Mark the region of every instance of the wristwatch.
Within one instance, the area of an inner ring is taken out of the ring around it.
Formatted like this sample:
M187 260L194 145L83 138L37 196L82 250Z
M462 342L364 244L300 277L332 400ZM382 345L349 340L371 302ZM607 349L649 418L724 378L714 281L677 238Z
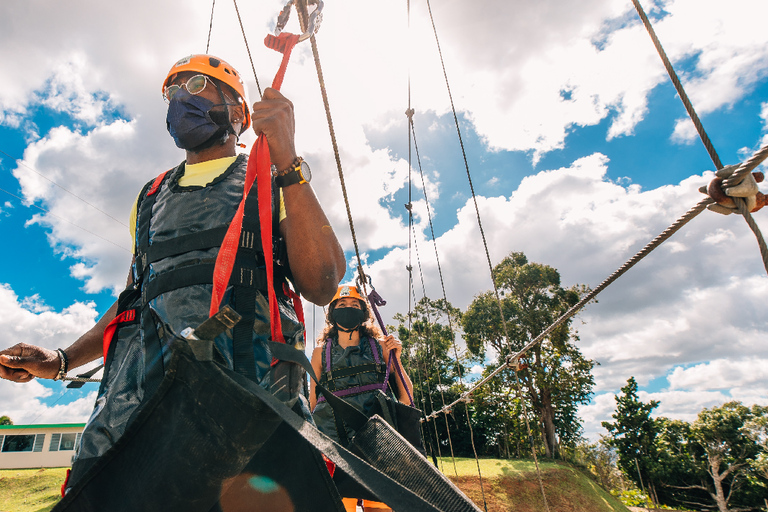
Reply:
M311 178L311 172L309 167L302 157L297 157L288 168L274 173L275 179L275 184L279 187L284 187L296 184L301 184L310 182Z

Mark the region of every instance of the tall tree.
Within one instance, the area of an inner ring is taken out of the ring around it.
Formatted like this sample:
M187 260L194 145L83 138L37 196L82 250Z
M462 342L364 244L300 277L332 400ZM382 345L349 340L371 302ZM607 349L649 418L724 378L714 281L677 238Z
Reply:
M0 417L0 425L13 425L13 422L9 416L5 415L1 416Z
M655 463L657 455L655 443L658 431L655 423L649 414L659 405L659 401L651 400L648 404L640 401L637 394L638 386L633 376L627 380L627 385L621 388L622 394L614 396L618 407L613 415L615 422L602 422L602 426L608 430L610 437L606 439L607 443L616 449L618 453L618 466L628 478L641 488L647 487L654 502L658 502L651 476L655 468Z
M468 350L483 358L489 349L497 355L495 364L503 364L507 355L519 350L542 332L582 297L587 291L586 287L577 285L567 289L560 286L560 273L551 266L529 262L522 252L513 252L493 269L494 282L501 295L501 308L509 337L505 337L501 314L494 293L490 291L477 296L461 319ZM569 319L558 328L543 342L531 348L517 374L523 393L539 418L546 457L553 458L558 452L558 443L576 444L582 425L575 413L578 405L589 402L594 381L591 371L595 363L585 358L574 343L578 339ZM506 369L500 377L508 390L516 387L514 369Z

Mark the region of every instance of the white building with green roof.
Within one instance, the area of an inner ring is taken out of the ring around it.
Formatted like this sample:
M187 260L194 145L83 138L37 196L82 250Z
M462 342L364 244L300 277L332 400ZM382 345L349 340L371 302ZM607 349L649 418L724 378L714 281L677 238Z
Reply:
M7 425L0 425L0 469L8 469L62 467L69 467L84 428L84 423L73 424Z

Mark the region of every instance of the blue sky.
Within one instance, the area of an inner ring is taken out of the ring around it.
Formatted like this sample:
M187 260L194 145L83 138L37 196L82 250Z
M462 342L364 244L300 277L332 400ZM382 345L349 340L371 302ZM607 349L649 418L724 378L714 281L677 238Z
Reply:
M493 263L515 250L560 270L563 283L595 286L703 197L696 190L711 179L712 166L629 0L545 1L535 2L434 2L432 8ZM184 158L165 131L160 85L170 65L185 54L205 51L211 5L180 5L139 0L126 10L123 4L76 0L64 6L48 0L13 1L0 6L0 39L7 50L0 58L0 72L8 78L0 92L0 189L0 228L11 249L3 251L0 296L6 314L0 324L7 334L1 346L21 342L66 347L107 309L124 283L130 259L127 219L131 202L144 182ZM408 75L417 137L449 301L462 309L491 286L461 153L425 2L411 2L411 31L407 31L405 1L386 6L368 1L328 0L317 39L360 248L377 290L386 298L385 319L408 310L407 261L408 135L406 121ZM597 361L595 399L581 410L587 436L596 437L615 406L612 395L634 374L644 397L662 401L657 413L690 420L699 410L732 399L765 404L768 393L768 355L764 344L768 283L754 238L741 218L705 212L608 289L577 319L582 351ZM672 0L643 2L723 162L738 163L768 141L768 37L760 25L768 5L757 0L712 1ZM297 108L297 147L313 168L313 185L351 261L354 254L311 54L307 44L296 49L282 90ZM0 414L8 414L18 423L84 421L91 410L95 385L64 393L61 383L42 381L20 386L0 381ZM209 51L229 61L243 73L252 102L258 95L232 5L217 3ZM260 44L282 6L278 0L240 5L261 85L270 82L280 60ZM427 294L442 296L414 152L414 210ZM322 309L308 307L309 330L319 330Z

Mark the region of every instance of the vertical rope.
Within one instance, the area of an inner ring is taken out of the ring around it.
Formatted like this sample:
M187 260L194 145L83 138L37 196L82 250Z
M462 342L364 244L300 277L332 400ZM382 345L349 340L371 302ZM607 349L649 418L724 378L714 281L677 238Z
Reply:
M430 314L429 308L429 304L424 304L427 308L426 316L427 320L425 332L425 336L428 341L429 345L432 350L432 357L430 360L436 363L436 353L434 349L433 338L431 328L433 320ZM415 248L416 246L417 261L422 287L423 297L428 300L426 293L425 282L418 252L418 246L416 242L415 232L412 232ZM457 477L458 474L452 442L452 438L447 416L445 415L446 428L453 466ZM440 391L443 406L445 406L444 386L442 382L441 372L438 368L437 374L438 380L438 387ZM413 299L416 303L415 289L413 289Z
M413 142L416 153L420 176L422 183L422 192L425 198L432 242L434 248L440 282L443 295L446 305L449 305L447 298L437 245L431 214L430 203L425 184L425 180L416 138L415 129L413 118L414 112L410 108L407 113L409 120L410 131L413 136ZM470 439L473 452L475 457L484 507L487 512L487 504L484 492L484 484L474 439L474 434L469 413L467 401L465 403L465 411L468 427L470 431ZM452 340L452 345L459 370L459 382L463 387L463 378L457 348L454 340ZM448 314L448 318L449 328L451 333L455 332L450 314ZM409 149L409 166L410 164L410 147Z
M343 196L357 263L357 268L358 276L364 287L367 282L362 264L347 192L342 166L327 94L315 36L313 33L310 37L311 46L326 116L340 182ZM297 10L303 30L306 25L306 0L297 0Z
M492 284L501 319L507 346L511 349L507 325L503 310L500 296L493 272L493 268L476 198L464 145L458 120L445 64L440 45L433 14L431 8L430 0L426 0L429 14L434 34L444 76L461 149L473 201L475 208L478 225L482 240L490 274ZM549 510L537 458L534 450L532 450L545 507L548 512ZM522 403L526 417L526 424L528 427L527 416L527 407L523 399ZM528 431L530 438L531 434L530 427Z
M251 65L256 83L260 99L262 96L262 92L258 78L249 46L242 21L237 3L237 0L233 0L238 20L240 26L244 41Z
M209 52L211 36L212 32L212 28L214 16L215 0L213 0L212 5L210 19L208 36L206 48L206 54L210 53Z

